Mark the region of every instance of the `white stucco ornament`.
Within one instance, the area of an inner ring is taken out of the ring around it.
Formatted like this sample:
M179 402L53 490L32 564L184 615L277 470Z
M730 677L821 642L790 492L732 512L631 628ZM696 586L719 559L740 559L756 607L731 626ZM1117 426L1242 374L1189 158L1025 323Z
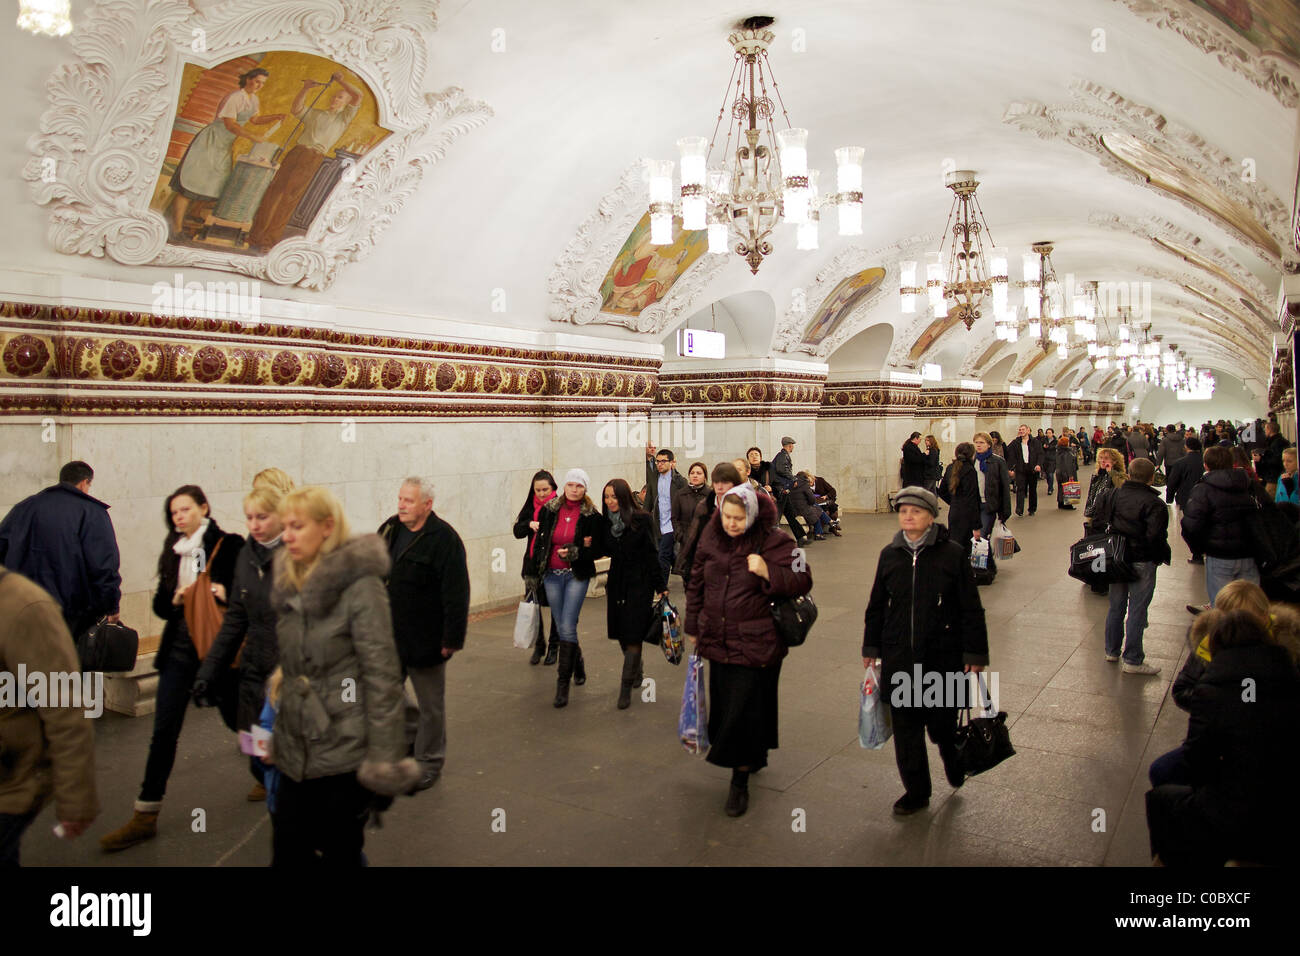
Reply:
M428 168L441 160L454 141L491 118L491 108L453 87L431 94L420 89L428 59L427 35L436 28L436 0L237 0L198 11L188 0L97 0L71 37L74 60L56 71L47 84L50 104L28 146L33 156L22 171L36 203L50 207L49 241L62 253L110 258L126 265L194 266L233 272L281 284L323 291L334 282L343 263L365 258L420 185ZM394 132L368 153L332 191L304 237L282 241L263 256L169 244L165 216L149 208L170 139L185 61L209 68L241 55L294 49L329 58L366 80L378 103L378 123Z

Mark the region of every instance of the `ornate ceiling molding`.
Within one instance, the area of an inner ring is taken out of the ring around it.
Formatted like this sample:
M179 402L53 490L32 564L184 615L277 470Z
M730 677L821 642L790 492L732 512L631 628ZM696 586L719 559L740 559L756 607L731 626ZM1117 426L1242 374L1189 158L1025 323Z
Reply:
M1165 29L1182 37L1203 53L1213 56L1221 65L1243 77L1275 98L1284 108L1293 109L1300 105L1300 81L1295 67L1279 57L1261 54L1259 50L1206 13L1178 0L1118 0L1133 13L1160 29Z
M824 361L840 347L868 326L871 312L884 295L891 291L897 293L899 282L899 263L906 255L910 255L934 242L934 237L927 235L911 237L870 251L858 245L844 249L816 274L812 287L801 299L793 296L790 306L777 324L772 347L777 352L810 354ZM802 341L804 331L815 312L840 283L859 272L871 268L883 268L886 274L876 289L855 305L850 314L839 319L833 332L817 345L809 345Z
M582 223L548 275L547 290L551 297L546 316L553 321L584 325L597 324L624 327L644 334L660 334L685 313L706 286L725 268L731 257L705 254L675 281L663 299L645 308L635 317L600 312L603 299L599 290L612 262L645 212L645 179L643 162L638 161L625 168L618 184L599 200L596 211Z
M974 340L958 373L958 378L978 379L980 371L991 361L1005 343L997 337L994 328L990 328Z
M1074 100L1066 104L1050 105L1034 101L1010 102L1002 121L1046 140L1062 140L1096 158L1104 168L1134 184L1177 201L1256 250L1259 255L1279 269L1295 270L1290 205L1257 180L1248 190L1242 186L1240 163L1193 131L1171 121L1153 109L1098 84L1078 78L1069 85ZM1178 176L1215 191L1246 212L1249 221L1212 213L1205 206L1151 183L1148 177L1121 160L1102 141L1105 134L1127 136L1178 168Z
M198 12L188 0L153 0L143 6L118 0L99 0L70 41L76 60L56 71L47 84L50 104L27 148L34 154L23 170L35 203L51 207L49 240L60 253L109 257L128 266L148 264L210 268L315 290L328 289L345 263L366 257L424 178L427 168L441 160L453 142L488 120L492 109L455 88L427 94L420 90L427 60L425 33L436 27L434 0L333 0L328 5L298 0L237 0ZM305 237L283 241L262 257L169 245L165 217L148 208L167 148L184 59L212 66L238 56L286 47L333 59L366 78L376 93L382 119L394 133L356 164L352 181L337 185ZM204 53L194 53L197 31L203 31Z

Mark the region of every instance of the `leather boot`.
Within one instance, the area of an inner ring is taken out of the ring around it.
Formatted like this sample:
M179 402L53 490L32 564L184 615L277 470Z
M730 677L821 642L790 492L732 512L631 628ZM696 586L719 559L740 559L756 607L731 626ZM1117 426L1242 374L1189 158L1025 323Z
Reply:
M533 647L533 651L529 661L530 665L538 665L546 651L546 637L544 624L539 624L539 633Z
M554 621L552 619L550 636L545 658L543 662L543 666L550 666L556 664L560 643L556 633Z
M577 648L576 644L561 642L558 649L558 661L556 695L554 701L554 706L559 709L568 705L570 681L573 674Z
M637 674L641 666L641 645L636 645L625 648L621 682L621 688L617 705L618 709L626 709L630 706L632 691L640 686Z
M119 851L153 838L157 835L157 822L159 810L148 812L136 809L130 821L120 828L100 838L100 846L104 851L111 852Z
M578 686L582 686L586 683L587 677L585 669L585 664L581 650L580 645L575 642L575 661L573 671L573 683Z

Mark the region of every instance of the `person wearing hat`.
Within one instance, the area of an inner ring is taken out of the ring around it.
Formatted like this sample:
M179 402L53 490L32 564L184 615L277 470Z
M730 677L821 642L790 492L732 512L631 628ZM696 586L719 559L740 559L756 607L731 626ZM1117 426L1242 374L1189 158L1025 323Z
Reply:
M788 523L798 546L803 546L810 538L801 527L790 498L790 492L794 485L795 479L791 455L796 443L792 437L786 436L781 438L782 450L774 456L769 469L779 515L783 515Z
M935 522L939 505L934 495L921 487L908 486L897 495L900 530L881 554L866 611L862 655L864 667L882 664L881 688L889 696L896 760L906 793L894 804L895 815L910 815L930 805L931 781L925 742L926 730L938 747L949 783L955 788L963 785L965 773L954 742L959 707L966 706L967 682L949 675L982 671L988 665L988 646L985 616L967 554L943 524ZM920 691L937 679L944 693L937 703ZM922 688L913 685L920 675Z
M776 526L777 515L774 501L747 484L739 484L723 493L721 502L701 534L687 588L685 634L701 658L708 660L708 705L709 763L734 770L724 812L733 817L745 814L748 805L748 776L766 766L768 751L778 746L778 686L781 664L789 651L774 626L771 599L806 595L814 585L805 561L795 562L796 552L788 535Z
M560 643L559 648L557 683L554 707L567 706L571 680L580 686L586 683L585 668L578 642L578 619L590 579L595 575L594 560L599 557L603 518L588 495L589 479L585 471L576 467L565 474L562 493L549 500L540 510L531 558L531 575L541 579Z

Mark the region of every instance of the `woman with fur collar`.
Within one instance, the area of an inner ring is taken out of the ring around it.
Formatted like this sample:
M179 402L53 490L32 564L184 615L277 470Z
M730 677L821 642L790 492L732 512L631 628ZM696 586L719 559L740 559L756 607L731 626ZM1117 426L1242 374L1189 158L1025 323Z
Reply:
M130 821L100 839L104 851L119 851L154 837L165 789L175 761L177 745L190 698L190 691L201 663L186 622L185 601L194 598L200 573L208 571L213 599L223 612L229 599L237 560L245 541L239 534L225 533L211 517L208 500L199 486L183 485L165 500L164 516L168 532L157 566L159 582L153 601L153 613L166 623L153 663L158 672L154 726L143 779ZM223 717L229 725L234 722L234 695L222 699Z
M560 643L555 708L567 706L571 680L580 686L586 683L586 675L578 640L578 619L590 579L595 575L594 561L600 554L603 518L588 495L589 480L585 470L574 468L565 475L562 493L552 498L540 510L531 559L531 574L542 581Z
M277 550L272 596L283 677L280 703L270 749L272 762L281 773L273 831L273 866L310 866L319 862L343 866L362 865L363 828L376 794L389 797L410 791L421 776L414 760L406 756L403 683L384 578L391 564L388 549L378 535L351 536L341 503L326 488L308 487L286 494L281 505L283 547Z

